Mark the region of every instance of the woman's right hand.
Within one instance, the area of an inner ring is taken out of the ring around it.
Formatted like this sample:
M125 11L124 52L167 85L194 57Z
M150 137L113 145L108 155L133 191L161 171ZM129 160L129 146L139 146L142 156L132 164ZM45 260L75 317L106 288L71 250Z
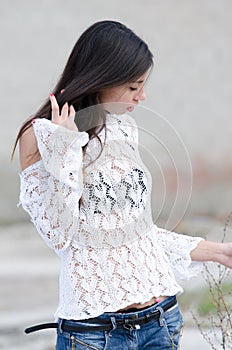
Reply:
M70 130L78 131L78 129L74 120L75 118L75 112L76 114L74 107L71 105L69 108L67 101L62 107L61 112L60 114L60 109L56 99L54 95L50 93L50 100L52 109L51 122L55 124L61 125L66 128Z

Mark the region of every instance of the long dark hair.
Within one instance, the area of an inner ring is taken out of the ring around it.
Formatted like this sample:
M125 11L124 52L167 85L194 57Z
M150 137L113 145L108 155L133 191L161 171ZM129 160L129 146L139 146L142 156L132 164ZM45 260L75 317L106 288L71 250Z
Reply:
M153 64L153 56L145 42L141 39L131 30L124 25L115 21L106 20L95 23L86 30L80 37L76 43L69 57L63 72L53 92L61 109L66 102L74 107L77 112L91 106L100 104L99 92L110 87L119 86L126 83L134 81L146 72ZM80 122L77 115L76 122L80 131L84 130L88 132L90 139L94 137L98 137L99 132L105 127L105 114L103 110L97 108L97 123L96 120L96 115L89 113L85 120ZM37 112L26 120L20 129L15 142L13 153L14 153L17 143L22 135L31 125L32 119L39 118L46 118L51 120L51 106L49 97Z

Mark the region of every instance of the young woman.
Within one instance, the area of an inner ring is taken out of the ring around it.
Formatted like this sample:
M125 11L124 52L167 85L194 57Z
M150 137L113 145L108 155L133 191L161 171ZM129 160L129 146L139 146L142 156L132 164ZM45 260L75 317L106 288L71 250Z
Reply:
M153 57L146 43L123 24L113 21L102 21L94 24L83 33L75 45L57 85L47 101L33 117L26 121L19 132L16 142L20 141L21 179L20 202L46 243L60 256L61 261L59 306L55 315L57 322L28 328L27 332L48 327L57 327L57 350L78 349L121 349L178 349L182 319L175 296L182 290L175 277L189 278L197 272L201 261L216 261L231 268L232 245L209 242L199 238L178 234L159 228L153 223L150 204L151 184L150 175L140 158L138 150L138 131L135 123L129 114L145 97L144 85L153 65Z

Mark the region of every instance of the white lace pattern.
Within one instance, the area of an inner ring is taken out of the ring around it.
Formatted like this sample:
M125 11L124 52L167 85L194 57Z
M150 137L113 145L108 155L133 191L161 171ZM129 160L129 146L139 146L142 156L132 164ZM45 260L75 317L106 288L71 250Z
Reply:
M45 119L36 119L33 125L42 159L20 173L21 186L20 193L20 203L30 216L39 233L49 246L56 251L62 260L60 278L60 299L56 317L72 319L84 319L97 316L105 312L112 312L134 303L143 303L155 296L176 294L183 291L176 278L187 279L199 272L201 264L191 262L190 253L202 239L183 235L159 228L153 223L150 204L151 186L151 176L141 160L138 149L138 130L132 118L126 115L119 116L107 115L106 127L99 135L103 143L106 135L106 141L100 156L93 162L101 149L99 141L95 138L90 140L86 132L75 132L56 125ZM83 156L82 147L88 142L86 151Z

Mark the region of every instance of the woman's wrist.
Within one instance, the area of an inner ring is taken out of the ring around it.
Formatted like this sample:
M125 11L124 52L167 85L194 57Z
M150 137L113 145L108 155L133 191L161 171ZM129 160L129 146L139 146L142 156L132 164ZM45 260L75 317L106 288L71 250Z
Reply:
M191 259L194 261L208 261L219 262L219 261L224 253L224 248L222 243L213 242L205 240L201 240L203 241L200 241L196 248L191 252Z
M200 242L196 248L191 252L191 259L194 261L211 261L219 263L226 266L227 267L232 268L232 243L222 243L207 241L205 240Z
M221 243L221 252L219 256L218 262L223 265L227 267L232 268L232 243Z

